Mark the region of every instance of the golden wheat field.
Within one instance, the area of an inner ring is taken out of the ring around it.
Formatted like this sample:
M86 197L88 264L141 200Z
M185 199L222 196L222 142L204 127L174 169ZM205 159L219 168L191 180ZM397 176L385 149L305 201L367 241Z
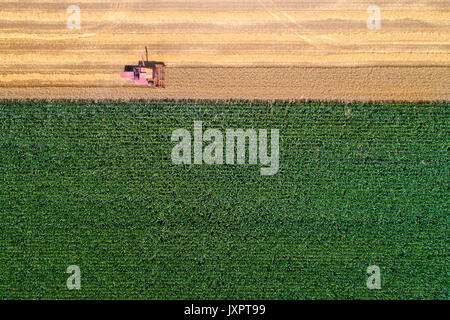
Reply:
M0 99L160 99L255 99L380 100L450 100L450 2L446 0L426 1L352 0L241 0L167 0L122 0L79 0L75 2L58 0L28 0L24 1L0 0ZM137 64L146 45L151 59L166 62L166 89L137 87L122 80L119 75L125 64ZM373 13L367 9L375 3L380 11L380 23L377 28L369 28L367 21ZM75 4L79 9L79 28L67 27L74 14L68 7Z

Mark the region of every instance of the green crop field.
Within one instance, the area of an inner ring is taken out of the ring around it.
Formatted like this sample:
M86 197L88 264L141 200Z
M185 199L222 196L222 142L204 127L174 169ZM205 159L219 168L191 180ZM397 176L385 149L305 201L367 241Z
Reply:
M47 102L0 102L0 299L6 299L305 299L449 299L449 104L388 104L166 102L131 103ZM175 129L185 128L192 133L194 120L203 122L203 128L279 129L280 143L279 172L270 176L260 175L260 164L228 165L173 164L171 134ZM381 290L369 290L366 285L367 268L376 264L381 270ZM81 290L67 290L68 265L78 265L81 271Z

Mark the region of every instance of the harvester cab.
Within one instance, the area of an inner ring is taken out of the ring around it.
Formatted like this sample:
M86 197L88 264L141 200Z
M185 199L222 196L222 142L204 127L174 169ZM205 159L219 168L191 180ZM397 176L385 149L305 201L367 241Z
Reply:
M132 82L137 85L144 85L151 86L157 88L164 88L164 70L165 66L164 62L156 61L148 61L148 52L147 47L145 47L146 59L142 56L142 60L138 61L138 65L126 65L123 72L120 73L121 78Z

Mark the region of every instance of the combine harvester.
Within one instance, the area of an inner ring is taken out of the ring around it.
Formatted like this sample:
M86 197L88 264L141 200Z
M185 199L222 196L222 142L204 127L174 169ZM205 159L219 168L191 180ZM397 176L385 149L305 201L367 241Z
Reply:
M126 65L123 72L120 73L121 78L125 79L132 82L137 85L143 85L152 86L155 88L164 88L164 69L165 65L163 62L155 61L148 61L148 52L147 47L145 47L146 55L146 59L145 61L142 55L142 61L139 61L138 65Z

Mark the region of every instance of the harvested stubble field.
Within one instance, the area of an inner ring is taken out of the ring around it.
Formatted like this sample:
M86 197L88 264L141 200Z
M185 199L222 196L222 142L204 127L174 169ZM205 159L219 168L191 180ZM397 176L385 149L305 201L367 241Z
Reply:
M448 299L448 190L449 104L305 104L152 102L148 103L88 103L0 102L0 298L40 298L205 299L221 298L236 299L355 299ZM280 132L280 169L275 176L261 176L256 165L174 165L171 161L171 132L179 127L192 131L193 120L202 120L205 128L278 128ZM66 287L66 267L71 264L79 265L82 271L82 290L69 291ZM366 289L366 267L374 264L381 267L382 290Z
M449 50L450 28L450 12L447 0L426 1L422 0L377 1L381 11L381 29L369 30L365 24L370 14L366 11L372 0L347 1L235 0L103 1L77 0L80 9L81 29L70 29L66 27L69 15L66 10L69 4L60 0L2 0L0 12L0 99L115 99L119 100L142 99L303 99L326 100L405 100L409 101L432 100L447 101L450 97L450 57ZM151 59L167 62L166 89L137 88L122 81L118 75L125 64L136 64L145 44L149 47Z

